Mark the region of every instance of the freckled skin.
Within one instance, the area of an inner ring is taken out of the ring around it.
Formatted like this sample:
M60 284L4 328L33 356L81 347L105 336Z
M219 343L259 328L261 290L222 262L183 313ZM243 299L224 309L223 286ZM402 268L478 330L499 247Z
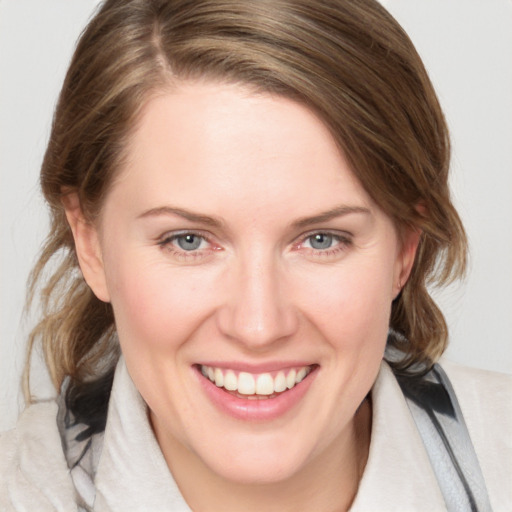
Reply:
M369 416L359 425L356 412L376 378L386 341L391 303L408 274L414 255L415 243L400 246L391 220L375 205L354 176L324 124L305 107L282 97L253 93L239 86L191 82L149 101L129 147L127 164L107 197L96 232L88 240L99 262L96 266L82 263L83 272L96 294L113 305L121 345L131 377L150 408L152 424L166 460L185 497L200 510L202 505L193 494L193 487L205 489L205 496L215 496L215 489L250 489L262 483L276 490L303 481L325 493L355 492L354 467L362 465L368 442L368 431L362 447L355 440L355 429L369 430ZM319 366L314 382L299 404L279 419L260 424L236 420L221 412L200 389L193 365L208 360L239 361L257 364L272 361L300 360ZM296 221L347 205L362 209L309 225ZM143 214L165 206L202 216L199 221L175 213ZM197 238L182 238L190 232Z

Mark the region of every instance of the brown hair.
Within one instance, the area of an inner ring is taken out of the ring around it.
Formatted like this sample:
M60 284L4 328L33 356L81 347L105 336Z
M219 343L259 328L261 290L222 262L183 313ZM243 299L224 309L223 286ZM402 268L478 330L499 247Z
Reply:
M30 336L30 347L40 339L54 384L58 389L66 375L78 386L100 376L119 357L111 306L98 300L84 282L77 263L72 235L63 211L62 191L77 191L85 215L93 222L115 172L120 168L127 141L148 98L176 80L202 78L248 84L259 90L285 95L310 107L328 126L361 183L377 204L393 219L399 230L411 227L422 231L420 245L410 279L392 306L390 326L398 335L389 339L406 353L400 365L403 370L415 362L430 364L443 352L447 341L447 328L444 318L427 291L427 284L444 284L463 274L466 262L466 240L462 224L450 200L448 185L449 141L445 121L430 80L408 36L380 4L373 0L105 0L80 38L63 86L41 172L42 189L51 209L52 229L31 278L31 295L42 281L43 317ZM45 281L45 268L54 268Z

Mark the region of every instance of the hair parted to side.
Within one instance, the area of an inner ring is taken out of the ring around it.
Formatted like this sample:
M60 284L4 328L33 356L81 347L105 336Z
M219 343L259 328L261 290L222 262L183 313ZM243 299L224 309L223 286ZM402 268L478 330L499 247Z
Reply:
M392 306L390 328L402 335L391 339L407 355L400 365L403 370L415 363L431 364L441 355L447 343L447 328L444 318L427 291L427 284L443 285L463 275L466 263L466 239L462 224L450 200L448 177L450 154L448 131L435 92L419 57L405 32L376 0L107 0L102 4L80 38L62 89L41 174L42 191L51 209L51 232L30 280L31 296L41 288L43 315L30 337L30 351L36 342L41 342L54 385L59 389L66 375L71 379L71 393L80 394L86 384L101 377L117 360L118 352L112 308L96 298L86 284L79 270L72 234L66 220L62 200L67 191L77 192L83 212L90 222L94 222L113 178L122 166L126 147L147 99L183 80L203 79L246 84L258 91L284 95L308 106L324 121L352 166L353 171L371 197L395 223L399 232L409 228L421 231L420 243L412 274ZM56 258L60 263L48 278L45 269L54 267Z

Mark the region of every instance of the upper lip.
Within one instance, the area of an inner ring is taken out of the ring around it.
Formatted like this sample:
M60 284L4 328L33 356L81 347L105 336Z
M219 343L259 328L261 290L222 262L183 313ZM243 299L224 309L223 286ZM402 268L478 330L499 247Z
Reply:
M272 372L294 368L307 367L317 365L310 361L290 360L274 361L262 363L250 363L239 361L216 361L203 361L196 364L199 366L206 366L228 370L232 370L256 374Z

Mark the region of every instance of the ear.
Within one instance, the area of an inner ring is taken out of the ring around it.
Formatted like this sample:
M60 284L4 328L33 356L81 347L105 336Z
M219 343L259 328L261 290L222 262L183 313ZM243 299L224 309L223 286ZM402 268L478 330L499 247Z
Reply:
M393 295L395 299L403 288L409 278L415 259L416 254L419 244L422 231L418 229L407 229L401 238L402 242L400 251L395 270Z
M78 194L71 192L64 195L62 201L68 222L73 234L76 252L81 270L85 280L97 298L104 302L110 302L110 297L106 283L104 268L102 257L99 235L97 228L85 218L82 212Z

